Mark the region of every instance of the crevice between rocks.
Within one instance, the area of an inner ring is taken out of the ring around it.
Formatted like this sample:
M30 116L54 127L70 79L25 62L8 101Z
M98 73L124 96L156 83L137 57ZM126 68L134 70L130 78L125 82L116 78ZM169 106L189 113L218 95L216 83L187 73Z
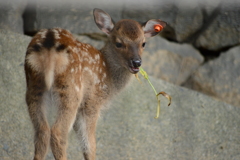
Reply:
M195 49L197 49L201 54L204 58L204 60L203 64L208 63L206 62L211 61L217 58L222 54L232 48L238 45L238 44L231 46L227 46L217 50L209 50L205 48L199 47L201 48L197 48L195 46Z
M34 23L37 19L37 17L36 4L33 2L29 2L25 8L25 9L22 15L23 23L24 34L30 36L34 36L36 34L37 30L35 31L33 31L29 32L28 29L29 31L28 27L31 28L35 28L34 25L35 25ZM32 21L33 18L35 21Z

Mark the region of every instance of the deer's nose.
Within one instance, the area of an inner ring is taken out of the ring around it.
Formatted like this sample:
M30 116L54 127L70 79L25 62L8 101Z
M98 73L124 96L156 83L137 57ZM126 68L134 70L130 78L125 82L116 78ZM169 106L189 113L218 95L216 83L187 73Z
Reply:
M132 60L133 67L137 68L141 66L141 60Z

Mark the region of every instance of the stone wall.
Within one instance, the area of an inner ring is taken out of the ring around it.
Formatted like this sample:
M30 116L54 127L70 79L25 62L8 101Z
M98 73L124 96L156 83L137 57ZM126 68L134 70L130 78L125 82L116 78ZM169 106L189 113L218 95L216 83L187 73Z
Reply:
M140 159L167 159L171 160L180 159L240 159L239 153L240 95L240 17L240 2L218 0L210 1L190 1L186 0L172 3L158 0L138 1L138 5L133 2L124 1L111 3L107 0L93 2L84 0L80 1L71 0L61 3L56 0L46 3L42 1L33 2L28 0L11 0L6 2L0 1L0 66L1 70L0 85L0 123L0 159L6 160L13 159L31 159L33 154L33 137L32 126L28 116L24 99L25 89L25 81L23 69L23 65L26 48L33 34L43 28L61 27L69 30L82 42L89 43L98 48L102 47L107 37L95 26L92 14L93 8L101 8L110 14L115 21L124 18L130 18L143 22L153 18L159 18L169 23L161 35L148 40L143 58L143 68L152 76L152 80L158 91L165 91L172 96L173 103L169 108L165 107L167 102L162 99L162 111L159 120L154 119L156 105L153 93L147 88L147 84L140 85L135 79L123 93L113 101L109 110L104 113L98 127L97 139L98 143L98 150L97 155L98 159ZM69 150L69 159L81 159L81 153L75 134L71 132ZM178 86L186 87L214 97L222 101L215 100L198 92L192 91ZM46 159L53 159L50 152Z
M147 44L143 60L143 66L149 74L153 76L175 84L184 86L218 98L229 103L240 107L239 92L240 88L237 84L240 77L240 73L238 70L239 60L231 61L236 58L232 53L231 49L238 50L240 43L240 2L215 0L213 1L186 1L173 2L157 1L151 0L147 3L140 1L137 3L124 1L120 3L112 3L106 0L90 2L86 1L79 2L74 0L60 3L56 0L48 3L41 1L34 3L32 1L22 0L17 3L9 2L1 5L2 9L0 12L0 27L12 30L16 32L32 35L42 28L62 27L69 30L76 35L85 35L82 39L88 39L86 43L94 43L99 49L106 38L104 34L98 29L94 23L92 15L92 10L96 7L104 9L112 16L115 21L125 18L130 18L142 22L152 18L159 18L167 22L168 25L160 36L151 39ZM204 70L208 71L208 74L200 73ZM221 65L223 67L218 67L217 63ZM227 75L222 72L223 68ZM198 75L201 74L201 79Z

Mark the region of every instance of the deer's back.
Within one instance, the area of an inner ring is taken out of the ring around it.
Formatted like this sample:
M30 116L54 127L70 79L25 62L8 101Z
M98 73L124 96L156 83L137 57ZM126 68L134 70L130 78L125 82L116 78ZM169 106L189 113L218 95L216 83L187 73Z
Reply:
M83 99L94 99L99 102L103 99L106 99L109 93L109 89L107 77L107 73L106 64L102 55L99 51L90 45L82 43L76 40L72 35L72 34L65 30L57 28L52 29L48 29L39 31L33 38L29 45L27 50L25 67L27 80L27 84L28 88L32 88L39 89L47 91L51 91L60 95L67 95ZM37 85L36 82L40 82ZM31 87L33 86L39 86L37 87Z

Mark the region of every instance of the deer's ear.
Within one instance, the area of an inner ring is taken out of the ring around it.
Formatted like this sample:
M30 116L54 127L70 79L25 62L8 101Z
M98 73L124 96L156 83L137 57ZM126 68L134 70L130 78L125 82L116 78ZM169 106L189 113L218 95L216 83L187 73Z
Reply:
M109 35L109 34L112 30L114 26L114 22L108 13L104 12L103 10L95 8L93 11L94 19L96 24L99 28L101 30L108 35Z
M157 35L165 26L166 28L167 23L158 19L153 19L151 20L150 20L143 24L143 29L145 37L147 38Z

